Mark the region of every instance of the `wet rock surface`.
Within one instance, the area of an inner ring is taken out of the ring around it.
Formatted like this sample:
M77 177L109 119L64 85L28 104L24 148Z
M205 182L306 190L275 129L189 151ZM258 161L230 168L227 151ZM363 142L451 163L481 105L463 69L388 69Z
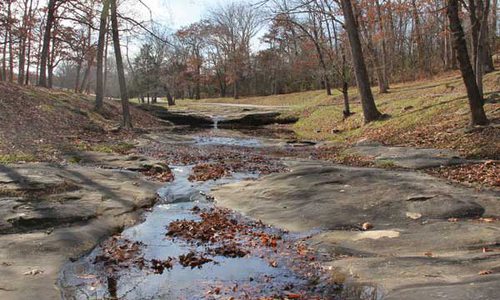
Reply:
M54 285L63 264L90 250L103 238L125 226L133 224L140 218L140 208L152 206L157 198L156 191L160 185L145 180L142 175L130 171L97 169L92 167L58 165L38 163L7 165L0 165L0 299L56 299L60 295Z
M266 176L257 181L236 183L217 188L213 193L217 204L234 209L250 217L261 219L264 223L299 232L320 228L321 232L312 236L309 246L331 258L328 265L335 269L343 270L357 282L375 283L385 299L487 299L500 291L499 281L500 225L498 218L500 207L498 191L481 191L452 185L427 175L411 171L393 171L369 168L357 168L314 163L290 163L291 173ZM364 232L362 224L368 222L374 227ZM235 192L239 197L231 197ZM476 288L476 284L485 290Z
M144 134L135 140L136 149L126 156L93 152L70 153L67 160L78 156L78 165L29 164L0 166L0 299L53 299L62 294L67 299L109 298L132 299L216 299L233 297L239 299L429 299L443 297L458 299L489 299L498 292L500 240L498 191L481 191L454 185L413 170L395 170L340 166L316 160L336 154L337 146L300 140L286 132L267 132L261 137L261 129L252 128L248 131L208 130L172 127L166 130ZM148 207L156 200L156 190L161 196L158 204L143 216L145 222L132 226L141 216L139 208ZM367 141L358 147L384 147ZM129 227L120 234L112 235L125 227Z
M63 270L60 283L65 299L85 299L90 295L97 298L116 297L123 299L149 298L156 299L217 299L221 298L248 299L342 299L343 288L331 278L329 272L322 268L319 258L303 243L303 237L289 235L285 232L244 217L229 210L215 207L206 193L213 186L254 176L240 173L240 177L227 177L219 182L211 181L188 184L189 167L174 167L175 181L160 190L162 201L146 217L145 222L124 231L122 235L116 236L102 244L89 255L73 263L67 264Z

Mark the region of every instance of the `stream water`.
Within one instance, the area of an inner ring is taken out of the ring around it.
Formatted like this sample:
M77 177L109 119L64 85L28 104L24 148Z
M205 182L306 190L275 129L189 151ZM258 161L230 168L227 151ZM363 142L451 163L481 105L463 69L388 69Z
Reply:
M198 268L184 267L178 263L160 274L133 264L127 267L111 270L109 265L97 263L101 254L107 250L105 242L90 253L76 261L68 263L61 272L59 283L63 299L221 299L222 295L226 299L255 299L266 297L261 299L286 299L287 295L292 299L299 295L296 291L312 291L315 297L299 299L341 299L341 287L322 275L318 266L319 274L312 271L315 267L312 262L306 267L294 261L293 257L287 257L274 248L264 248L253 251L242 257L210 256L211 261ZM200 216L193 213L193 209L198 210L208 210L214 206L208 194L213 186L249 179L256 179L259 174L247 173L234 173L229 177L202 182L192 182L187 179L193 166L171 166L175 176L175 181L167 184L157 192L161 199L150 211L146 212L142 223L124 230L119 238L140 245L140 253L143 261L164 260L191 252L201 251L207 246L202 243L194 244L184 240L168 238L165 234L170 223L177 220L200 220ZM195 140L198 145L217 144L256 147L260 145L259 139L243 139L221 136L212 133L210 137L197 137ZM291 244L304 236L290 234L265 226L265 233L280 235L280 239ZM235 214L235 218L242 222L254 222L242 216Z

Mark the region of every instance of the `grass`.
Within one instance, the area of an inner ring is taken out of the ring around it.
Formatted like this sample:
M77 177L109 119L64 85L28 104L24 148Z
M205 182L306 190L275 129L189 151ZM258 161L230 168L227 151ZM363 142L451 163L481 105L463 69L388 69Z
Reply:
M87 151L94 151L104 153L117 153L124 154L135 148L135 145L125 142L119 142L115 143L98 143L94 144L82 143L77 146L78 150Z
M35 156L29 154L25 154L19 153L21 154L10 154L0 155L0 164L6 164L24 162L33 162L37 160Z

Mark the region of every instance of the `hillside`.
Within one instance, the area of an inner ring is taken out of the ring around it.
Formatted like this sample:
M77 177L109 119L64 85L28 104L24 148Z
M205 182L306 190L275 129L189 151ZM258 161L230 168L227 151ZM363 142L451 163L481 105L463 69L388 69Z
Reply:
M0 162L30 161L39 160L55 160L64 152L76 148L81 149L98 148L102 151L113 150L130 147L125 143L120 141L125 136L133 135L135 131L127 132L115 132L121 121L121 109L119 101L106 101L103 116L93 111L94 98L66 91L45 89L34 87L28 87L0 82ZM131 112L135 127L140 128L147 128L161 126L161 122L147 113L131 106Z
M343 121L342 110L342 97L337 90L334 97L327 96L324 91L317 91L262 97L252 97L235 100L229 98L178 101L179 105L194 108L210 103L233 103L255 105L290 106L293 114L297 114L301 120L292 127L300 137L306 139L332 141L351 144L363 138L367 138L391 145L404 145L422 147L447 148L456 149L468 157L474 157L499 159L500 139L500 96L500 70L486 75L484 80L485 96L488 100L484 107L492 125L485 128L468 129L469 117L469 110L463 83L458 72L452 72L433 79L391 85L389 93L380 95L374 87L374 94L379 110L390 115L389 119L364 125L361 112L361 108L356 89L351 87L351 111L356 114Z

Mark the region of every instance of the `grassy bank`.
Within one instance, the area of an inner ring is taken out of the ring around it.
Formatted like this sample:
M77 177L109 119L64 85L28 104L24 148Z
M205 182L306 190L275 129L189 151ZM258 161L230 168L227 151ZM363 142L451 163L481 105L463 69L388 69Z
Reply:
M178 109L207 107L210 103L229 103L253 105L282 106L289 106L291 114L299 115L300 119L293 127L301 138L308 139L334 141L350 144L362 138L368 138L392 145L408 145L422 147L451 148L456 149L466 156L477 157L499 158L500 138L499 127L494 125L484 129L466 130L469 122L469 110L464 86L461 78L456 71L436 78L414 82L391 85L390 93L380 94L374 89L375 99L380 111L391 116L386 120L378 121L364 126L360 102L355 88L350 89L352 116L344 120L342 112L342 97L337 90L333 96L327 96L324 91L313 91L283 95L244 98L236 100L227 98L204 99L199 101L187 100L178 101ZM498 93L500 93L500 70L485 76L485 97L491 100L485 104L485 109L490 120L498 125L500 119L500 106Z

